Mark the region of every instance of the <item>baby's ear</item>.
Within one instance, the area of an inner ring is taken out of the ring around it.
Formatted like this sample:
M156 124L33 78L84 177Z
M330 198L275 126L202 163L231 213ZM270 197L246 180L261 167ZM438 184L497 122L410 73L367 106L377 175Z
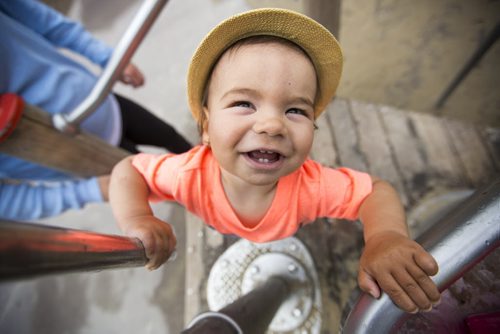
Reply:
M207 106L203 106L202 109L203 114L204 118L203 118L205 122L208 122L209 118L209 111Z
M209 137L207 131L204 131L202 135L202 143L205 145L209 146L210 142L209 141Z

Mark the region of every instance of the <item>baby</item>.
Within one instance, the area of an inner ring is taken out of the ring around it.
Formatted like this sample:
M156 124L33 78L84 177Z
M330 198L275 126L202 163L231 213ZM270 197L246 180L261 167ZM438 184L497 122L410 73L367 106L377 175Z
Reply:
M312 222L319 216L363 221L365 248L360 260L358 281L361 288L377 299L384 290L399 307L408 312L427 311L440 300L439 290L429 276L437 273L437 263L422 247L409 238L402 205L396 192L388 183L367 174L346 168L330 169L308 158L314 137L315 121L334 96L341 75L342 55L337 41L324 27L307 17L287 10L266 8L250 11L224 21L211 31L200 45L191 62L188 75L188 96L192 114L198 123L202 137L202 144L183 154L148 155L142 154L124 159L113 170L110 188L110 201L119 226L127 236L139 238L145 246L149 269L155 269L167 260L175 248L176 240L169 225L155 217L149 205L149 200L164 200L177 201L221 233L234 234L254 242L266 242L292 236L301 225Z

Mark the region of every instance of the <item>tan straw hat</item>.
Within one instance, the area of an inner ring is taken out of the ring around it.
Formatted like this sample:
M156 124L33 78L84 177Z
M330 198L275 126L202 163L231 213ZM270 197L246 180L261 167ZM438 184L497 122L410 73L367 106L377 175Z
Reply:
M212 30L208 34L198 47L193 57L189 68L187 81L188 87L188 100L191 111L197 122L202 112L202 105L207 81L215 64L223 53L236 42L247 37L264 35L277 36L288 40L300 46L310 57L315 67L319 83L319 90L317 100L315 104L315 118L320 115L334 96L340 79L342 68L342 51L334 36L324 27L307 16L289 10L272 8L262 8L238 14L222 22Z

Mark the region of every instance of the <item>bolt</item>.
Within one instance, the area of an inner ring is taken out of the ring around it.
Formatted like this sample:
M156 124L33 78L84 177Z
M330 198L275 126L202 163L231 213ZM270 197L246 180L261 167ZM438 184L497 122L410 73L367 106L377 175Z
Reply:
M289 269L287 270L291 273L292 273L296 272L298 268L297 267L294 263L290 263L287 268Z
M257 275L255 274L259 273L260 270L258 266L254 265L250 268L250 273L253 275Z
M293 243L289 246L289 247L292 252L296 251L297 249L297 245Z
M292 313L294 317L298 317L297 318L301 316L302 314L302 310L298 308L295 308Z
M190 252L190 254L193 253L194 253L194 247L193 246L189 246L187 250L189 254Z

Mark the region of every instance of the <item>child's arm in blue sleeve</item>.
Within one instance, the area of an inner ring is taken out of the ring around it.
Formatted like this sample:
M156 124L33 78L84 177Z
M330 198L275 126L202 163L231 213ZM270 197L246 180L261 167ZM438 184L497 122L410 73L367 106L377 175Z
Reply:
M91 202L102 202L103 198L97 178L91 178L80 180L71 180L58 182L34 184L26 183L15 183L5 180L0 180L0 219L20 221L29 221L54 216L60 214L69 209L78 209Z
M28 28L41 35L56 47L66 48L82 55L102 67L106 65L113 51L113 49L94 37L80 24L68 18L45 4L32 0L0 0L0 10L20 23Z

